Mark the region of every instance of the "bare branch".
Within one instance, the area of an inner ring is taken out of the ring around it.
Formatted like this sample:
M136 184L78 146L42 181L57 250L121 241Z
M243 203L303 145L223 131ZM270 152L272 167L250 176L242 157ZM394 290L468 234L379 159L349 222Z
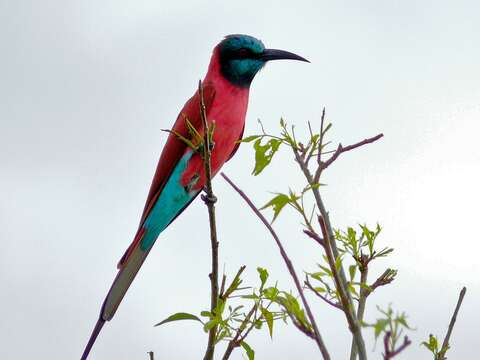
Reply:
M459 296L454 312L450 321L446 335L443 341L441 349L438 354L438 360L446 360L446 356L445 358L446 353L449 348L449 343L451 334L456 321L457 316L467 289L464 286L460 292Z
M384 136L383 134L379 134L373 137L365 139L355 144L344 147L340 143L336 150L330 158L324 162L320 162L315 174L314 178L315 182L318 182L322 171L329 167L342 153L350 151L362 146L368 144L372 143L378 140Z
M298 292L301 298L307 314L315 334L315 340L324 359L329 360L330 356L319 332L314 316L306 299L300 282L296 274L294 267L285 250L279 238L268 221L243 191L239 188L222 172L221 175L244 200L267 228L274 239L284 260L288 270L293 279Z
M154 360L154 352L152 351L147 352L148 356L149 354L149 359L152 360Z

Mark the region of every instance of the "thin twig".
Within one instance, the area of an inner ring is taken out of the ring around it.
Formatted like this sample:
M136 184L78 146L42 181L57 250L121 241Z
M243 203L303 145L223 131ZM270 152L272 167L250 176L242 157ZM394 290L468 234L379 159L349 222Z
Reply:
M404 337L404 341L402 345L396 349L390 349L390 343L391 333L392 332L388 331L385 333L384 340L384 352L383 354L384 360L389 360L391 359L402 352L407 347L411 344L411 340L406 336Z
M457 316L467 289L464 286L460 292L459 296L454 312L450 321L446 335L443 341L441 349L438 354L438 360L444 360L446 359L445 355L449 348L449 343L451 334L456 321Z
M336 151L335 152L327 161L323 162L321 166L322 170L326 169L329 166L343 153L357 148L364 145L372 143L378 140L384 136L383 134L379 134L375 136L374 137L365 139L355 144L344 147L340 143L338 146Z
M316 296L320 298L327 303L332 306L338 309L343 311L343 310L340 304L334 302L329 299L316 290L311 284L307 276L305 281L304 282L304 283L308 289L310 289Z
M249 322L251 318L256 312L256 310L258 305L256 302L255 304L246 316L237 330L232 340L229 341L227 348L222 358L222 360L226 360L228 359L235 348L238 347L245 336L241 336L243 331L246 329ZM248 331L254 326L254 322L252 322L251 326Z
M203 156L205 171L206 182L205 187L206 196L201 196L208 208L212 255L212 270L209 276L211 283L211 312L213 314L217 305L219 289L218 288L218 243L216 230L215 207L214 205L217 200L213 192L211 180L211 152L210 139L211 135L206 113L206 109L204 101L202 81L199 82L200 114L204 129L204 133ZM204 358L204 360L212 360L213 358L215 346L215 340L217 329L217 324L210 329L207 348Z
M274 239L285 262L288 270L293 279L298 292L301 298L315 335L315 340L324 359L327 360L331 358L319 332L314 316L306 299L300 282L296 274L293 264L286 253L280 240L270 224L244 192L239 188L222 172L221 175L246 202L252 210L268 229Z
M362 146L368 144L372 143L378 140L384 136L383 134L379 134L373 137L365 139L364 140L354 144L343 147L340 143L337 148L331 157L327 160L325 162L321 161L315 173L314 179L317 183L319 179L322 172L332 164L342 153L350 151Z

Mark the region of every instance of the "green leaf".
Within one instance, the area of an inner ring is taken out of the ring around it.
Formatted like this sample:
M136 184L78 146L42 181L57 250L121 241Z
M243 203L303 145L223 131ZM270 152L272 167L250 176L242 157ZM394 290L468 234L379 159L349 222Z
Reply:
M267 280L269 275L267 270L259 267L258 266L257 270L259 274L261 281L261 287L262 289Z
M241 341L240 344L244 349L248 357L248 360L254 360L255 354L254 350L244 341Z
M265 297L267 299L271 301L276 301L276 299L278 295L279 292L277 288L273 287L269 287L269 288L264 289L263 294Z
M218 319L215 318L215 319L209 321L205 324L204 325L204 331L207 332L217 324L218 324Z
M438 353L438 341L436 337L434 335L430 334L428 343L424 341L420 344L423 345L435 355L439 354Z
M337 271L339 271L342 265L342 260L340 256L338 256L335 261L335 267Z
M239 141L240 142L244 143L248 143L261 137L263 136L261 135L254 135L246 137Z
M262 145L261 143L262 139L260 138L255 141L253 146L255 150L255 166L252 174L256 176L260 174L270 163L274 155L278 150L281 144L281 140L277 139L270 139L266 144Z
M272 207L274 214L274 218L273 216L272 223L273 223L284 207L290 202L290 198L286 194L282 194L280 193L272 199L266 204L262 207L259 209L261 210L265 209L269 207Z
M350 265L349 268L350 280L353 281L355 277L357 268L357 265Z
M170 316L162 321L154 325L155 326L163 325L163 324L175 321L184 320L195 320L200 322L203 323L198 317L192 314L180 312Z
M207 311L203 311L199 314L202 316L212 318L213 316L211 312Z
M389 322L388 319L378 319L376 323L373 325L374 329L375 338L377 339L380 334L384 331Z
M272 313L265 308L263 307L260 308L260 309L263 316L264 317L268 327L271 338L273 337L273 317Z

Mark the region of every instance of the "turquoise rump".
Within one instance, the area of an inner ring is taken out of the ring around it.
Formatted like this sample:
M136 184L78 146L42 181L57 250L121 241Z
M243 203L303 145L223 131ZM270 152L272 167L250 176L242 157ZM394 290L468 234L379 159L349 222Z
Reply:
M159 235L189 203L198 193L198 191L192 190L188 191L188 188L181 184L181 179L187 167L188 162L193 154L191 150L183 156L175 167L172 173L164 187L158 199L149 214L146 218L143 227L145 230L144 235L140 243L141 250L146 251L152 247Z

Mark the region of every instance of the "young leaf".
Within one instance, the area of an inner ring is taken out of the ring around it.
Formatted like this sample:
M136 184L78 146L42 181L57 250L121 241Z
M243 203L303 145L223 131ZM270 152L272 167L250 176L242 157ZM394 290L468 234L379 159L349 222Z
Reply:
M261 287L262 289L267 280L269 275L267 270L259 267L258 266L257 270L259 274L261 281Z
M375 339L377 339L380 334L384 331L389 322L388 319L378 319L376 323L373 325L374 329Z
M268 327L271 338L273 337L273 317L272 313L267 310L266 308L262 307L260 309L263 316L264 317Z
M279 194L262 207L259 209L261 210L265 209L269 207L272 207L274 212L274 218L273 216L272 223L273 223L281 211L284 207L286 205L290 202L290 198L285 194Z
M240 344L244 349L248 357L248 360L254 360L255 354L254 350L244 341L241 341Z
M182 320L195 320L200 322L203 323L198 317L192 314L180 312L172 315L160 322L154 325L155 327L170 322Z
M274 155L279 148L281 144L281 140L275 139L271 139L264 145L261 144L261 137L255 141L253 146L255 150L255 166L252 174L256 176L260 174L265 168L265 167L269 165Z
M420 344L423 345L435 355L437 355L439 351L438 345L438 341L436 337L434 335L430 334L428 343L426 342L425 341Z
M357 268L357 266L355 263L354 265L350 265L349 268L350 280L353 281L355 277Z
M246 137L239 141L239 142L248 143L261 137L263 136L261 135L254 135Z
M271 301L276 301L277 297L279 292L277 288L273 287L269 287L269 288L264 289L263 293L266 299L270 300Z

